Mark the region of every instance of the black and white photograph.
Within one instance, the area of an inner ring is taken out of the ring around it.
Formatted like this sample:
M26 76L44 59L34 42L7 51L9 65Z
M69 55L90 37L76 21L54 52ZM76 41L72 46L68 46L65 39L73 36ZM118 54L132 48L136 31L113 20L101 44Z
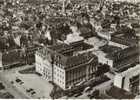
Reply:
M0 0L0 99L48 99L52 100L57 99L64 100L73 99L95 99L119 99L140 99L140 0Z

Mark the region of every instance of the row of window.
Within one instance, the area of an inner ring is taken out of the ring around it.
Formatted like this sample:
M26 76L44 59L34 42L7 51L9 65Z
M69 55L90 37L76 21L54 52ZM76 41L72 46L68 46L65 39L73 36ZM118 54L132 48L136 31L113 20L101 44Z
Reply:
M44 72L43 71L43 67L42 69L41 64L36 64L36 67L39 72ZM43 73L41 73L41 74L42 74Z
M54 67L54 71L56 71L56 72L64 74L64 70L63 72L62 69L61 69Z
M61 79L54 77L54 80L58 81L56 82L62 84L64 85L64 81L61 80Z
M64 79L64 74L62 74L54 72L54 76L56 76L61 79Z

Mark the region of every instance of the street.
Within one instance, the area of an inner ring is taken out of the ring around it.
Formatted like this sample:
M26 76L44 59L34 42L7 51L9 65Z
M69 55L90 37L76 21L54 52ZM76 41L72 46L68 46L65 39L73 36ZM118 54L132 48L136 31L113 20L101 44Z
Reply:
M7 91L11 93L16 99L29 99L29 97L28 97L22 93L8 81L5 79L2 72L0 72L0 81L2 81L5 86Z
M6 79L5 76L7 73L12 73L17 71L15 70L19 70L24 69L28 67L28 68L33 66L26 66L28 65L20 67L19 67L7 70L0 72L0 80L5 86L7 91L11 93L16 99L28 99L32 97L30 97L17 89L17 87L16 87L12 84L11 83L11 82Z

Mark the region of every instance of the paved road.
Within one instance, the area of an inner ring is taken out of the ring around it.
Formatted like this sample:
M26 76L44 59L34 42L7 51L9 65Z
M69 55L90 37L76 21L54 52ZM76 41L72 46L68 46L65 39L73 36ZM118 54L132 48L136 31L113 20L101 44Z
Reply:
M28 97L21 92L8 81L4 78L4 76L2 72L0 72L0 81L2 81L5 86L7 91L11 93L16 99L29 99L29 97Z
M111 87L111 82L112 84L114 80L112 79L114 79L114 75L110 73L106 73L105 75L107 75L110 79L110 80L98 85L94 87L93 88L91 92L92 92L98 89L100 90L100 93L105 93L103 92ZM78 97L70 97L70 99L75 99L73 98L78 99L76 98L81 99L88 99L87 95L90 93L82 93L84 94ZM69 97L65 97L63 98L67 98Z

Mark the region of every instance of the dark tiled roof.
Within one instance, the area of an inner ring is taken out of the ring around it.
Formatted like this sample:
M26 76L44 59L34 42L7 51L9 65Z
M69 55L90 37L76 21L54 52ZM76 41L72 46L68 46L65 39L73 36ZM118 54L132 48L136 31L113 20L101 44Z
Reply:
M135 97L135 95L131 93L117 87L113 86L113 88L112 86L108 92L107 90L107 94L110 96L114 97L116 99L134 99Z
M94 55L88 52L89 53L84 53L79 55L70 57L68 58L66 63L66 67L69 67L81 64L86 63L88 63L91 59L96 60L97 60L97 57Z
M102 51L108 54L110 54L116 51L118 51L122 49L119 47L109 45L105 45L105 46L99 48L102 50Z
M121 59L128 57L132 55L138 54L139 51L137 46L131 46L129 47L124 49L120 49L120 51L118 48L118 51L113 52L106 56L107 57L111 59L115 59L119 56L120 57L121 56L120 60Z
M39 53L43 56L47 56L48 54L46 53L50 53L53 57L55 61L56 62L64 66L64 68L74 66L81 64L86 63L92 59L97 60L97 57L91 53L89 52L81 54L73 55L73 54L69 56L63 54L63 52L66 52L66 50L68 54L69 52L69 50L73 53L77 47L77 46L81 47L82 43L83 42L78 42L80 43L68 45L66 44L61 44L45 48L38 51L38 53ZM72 51L69 49L73 49ZM85 47L86 49L88 48L86 47Z
M128 46L136 45L138 41L137 39L132 39L124 37L111 36L111 41L121 44Z

